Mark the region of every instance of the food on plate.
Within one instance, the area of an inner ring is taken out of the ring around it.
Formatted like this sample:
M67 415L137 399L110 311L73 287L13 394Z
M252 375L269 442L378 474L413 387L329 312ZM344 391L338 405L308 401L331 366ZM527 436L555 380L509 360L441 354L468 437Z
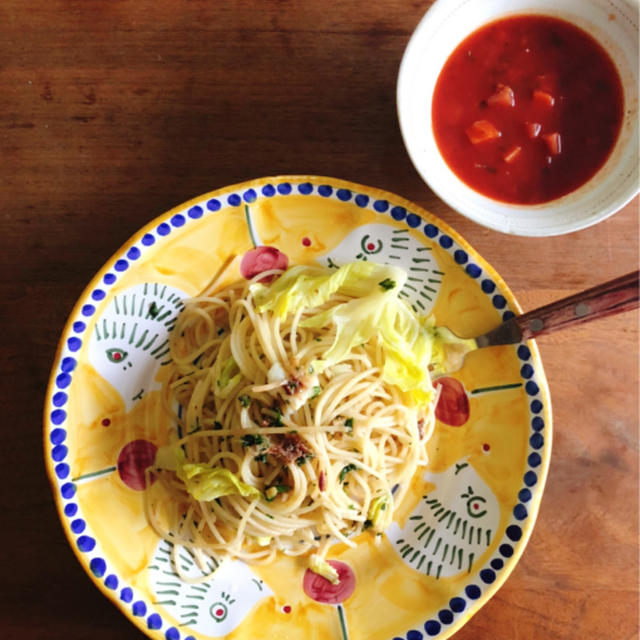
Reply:
M471 188L493 199L516 204L535 204L553 200L573 191L588 181L606 162L620 134L624 108L622 84L616 67L603 47L587 33L570 23L554 17L538 15L522 15L498 20L482 27L466 38L449 57L436 82L432 105L432 124L437 146L450 169Z
M377 535L388 526L416 471L427 463L426 444L433 432L436 397L430 372L444 367L446 337L441 337L431 318L417 316L399 295L408 275L400 268L361 261L333 269L316 266L301 266L259 273L253 278L188 300L172 333L170 373L162 394L177 423L174 441L159 449L151 472L159 481L147 495L147 514L154 528L167 539L188 548L201 560L207 556L239 558L251 563L269 563L279 551L292 555L309 554L309 568L333 582L339 578L324 557L332 541L354 546L353 535L366 531Z

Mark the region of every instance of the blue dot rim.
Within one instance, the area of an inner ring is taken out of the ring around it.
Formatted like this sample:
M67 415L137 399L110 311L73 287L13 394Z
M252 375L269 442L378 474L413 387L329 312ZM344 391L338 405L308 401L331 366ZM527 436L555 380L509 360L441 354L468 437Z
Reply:
M87 531L81 518L74 517L84 525L74 532L70 521L72 512L79 517L74 486L69 477L68 448L62 443L66 438L66 413L64 409L73 375L74 356L81 348L91 319L98 311L110 290L134 263L144 256L145 251L177 230L182 230L223 209L241 208L275 196L304 195L347 203L383 215L416 231L448 253L470 279L475 280L503 320L513 317L516 311L509 308L510 294L503 283L494 281L495 274L478 264L474 250L459 243L457 234L433 216L391 193L349 183L349 188L336 179L303 176L260 179L204 195L169 211L147 225L104 266L83 293L65 327L50 380L45 407L45 446L48 473L63 524L82 558L86 571L108 591L116 591L127 596L132 592L99 554L99 543ZM471 606L476 610L487 601L486 591L493 592L501 582L500 573L510 573L516 563L512 560L508 568L504 560L515 557L516 561L524 550L536 516L539 503L547 475L551 442L551 416L547 390L537 349L532 352L529 344L523 342L517 349L523 383L530 405L530 431L526 469L514 500L512 514L500 544L472 582L466 585L460 595L454 597L455 607L441 608L421 627L428 637L438 637L458 621L463 612L467 615ZM154 610L153 605L131 596L128 609L120 604L127 602L123 597L112 598L142 630L148 630L147 618L152 616L154 629L174 632ZM413 637L420 632L408 631L404 637Z

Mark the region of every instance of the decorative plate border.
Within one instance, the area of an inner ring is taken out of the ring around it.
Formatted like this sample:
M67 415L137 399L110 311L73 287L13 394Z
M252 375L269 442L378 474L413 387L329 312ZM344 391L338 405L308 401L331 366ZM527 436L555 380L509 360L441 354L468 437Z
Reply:
M207 193L173 209L152 221L123 245L101 269L82 294L71 313L59 343L49 382L44 411L44 446L46 467L64 530L75 554L96 585L127 617L152 638L170 640L196 640L169 624L144 599L137 597L132 588L111 571L96 539L91 534L74 498L77 489L70 479L70 467L65 461L68 455L65 405L77 360L75 356L82 347L88 320L98 311L96 306L124 273L151 247L177 230L227 206L238 207L278 195L314 195L347 203L381 214L387 214L395 221L405 223L409 229L421 229L427 238L439 244L480 288L505 321L521 309L503 280L453 229L420 207L394 194L334 178L292 175L257 179ZM527 456L527 468L502 540L495 554L457 596L419 629L409 629L392 640L420 640L424 637L446 639L457 631L489 600L510 574L524 550L534 525L547 476L551 450L552 428L549 395L538 351L533 341L518 345L517 356L521 362L520 375L530 402L530 433Z

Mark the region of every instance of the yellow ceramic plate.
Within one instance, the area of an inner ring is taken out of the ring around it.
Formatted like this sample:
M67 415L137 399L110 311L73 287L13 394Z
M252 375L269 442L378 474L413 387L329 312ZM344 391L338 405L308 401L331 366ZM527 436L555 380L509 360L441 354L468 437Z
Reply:
M539 507L551 450L551 419L547 386L537 350L532 342L472 352L459 372L438 382L442 387L436 432L428 444L429 468L416 477L410 494L378 546L364 533L354 549L335 544L329 554L346 576L337 590L305 574L304 560L282 557L267 567L249 567L240 561L224 562L211 580L192 585L180 581L169 558L173 550L148 527L143 509L144 467L153 461L156 448L166 442L172 429L158 396L168 356L167 338L184 299L201 291L230 255L243 256L233 280L279 265L318 262L331 267L357 259L404 266L410 277L401 295L420 313L435 313L437 322L462 335L479 335L519 310L503 280L464 240L429 213L390 193L335 179L306 176L282 176L238 184L199 197L153 221L127 242L96 275L72 312L59 345L46 400L44 426L46 464L63 526L71 545L93 582L141 629L154 639L185 640L221 637L248 640L260 637L355 640L448 638L491 597L513 569L528 540ZM185 549L175 549L179 564L195 577L200 573Z

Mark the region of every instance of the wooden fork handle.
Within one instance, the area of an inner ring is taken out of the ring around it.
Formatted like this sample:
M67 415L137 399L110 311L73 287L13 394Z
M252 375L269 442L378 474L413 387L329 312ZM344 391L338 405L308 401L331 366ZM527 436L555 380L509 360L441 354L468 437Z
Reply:
M639 271L635 271L587 290L526 313L513 319L522 333L522 340L530 339L564 328L633 309L639 307Z

